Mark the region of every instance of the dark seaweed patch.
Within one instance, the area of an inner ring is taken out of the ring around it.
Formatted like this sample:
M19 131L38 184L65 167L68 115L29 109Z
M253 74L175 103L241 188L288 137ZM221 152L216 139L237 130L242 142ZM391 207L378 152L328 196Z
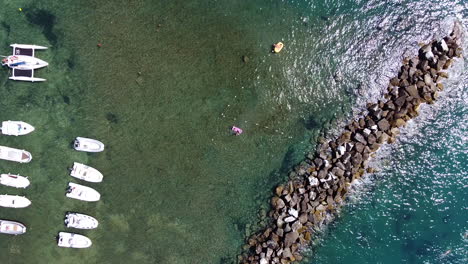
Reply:
M9 35L11 30L11 26L4 21L2 21L1 24L2 27L7 33Z
M62 96L62 98L65 104L66 103L68 106L70 103L70 97L68 96L64 96L66 95Z
M311 116L307 119L302 120L303 122L304 127L308 130L318 129L320 128L320 124L314 119L315 118Z
M110 122L116 124L114 123L118 123L118 117L114 114L110 112L106 114L106 119Z
M70 69L74 69L75 67L75 62L73 58L71 57L67 59L67 64Z
M41 27L44 35L49 41L53 45L57 44L57 40L58 38L56 34L53 29L54 26L56 22L56 16L50 12L46 10L40 9L34 9L29 12L26 13L26 16L29 22Z

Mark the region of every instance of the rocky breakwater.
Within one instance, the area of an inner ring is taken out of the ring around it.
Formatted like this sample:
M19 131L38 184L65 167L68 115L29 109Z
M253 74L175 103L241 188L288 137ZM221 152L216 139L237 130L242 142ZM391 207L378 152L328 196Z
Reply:
M352 182L367 172L373 172L367 165L369 160L382 144L394 142L400 127L405 126L406 122L418 115L418 108L421 103L432 103L438 98L438 92L443 89L442 80L449 76L445 70L450 67L456 57L462 57L460 27L456 24L452 33L448 36L421 47L418 56L405 59L397 77L392 78L388 86L388 92L377 103L369 103L366 110L355 120L348 124L339 136L330 140L323 140L316 152L308 154L306 159L293 169L288 183L276 187L274 196L271 200L272 209L269 213L271 221L268 227L250 238L244 248L244 253L239 256L239 263L250 264L290 263L302 260L301 249L307 246L321 228L337 211L344 203L349 188Z

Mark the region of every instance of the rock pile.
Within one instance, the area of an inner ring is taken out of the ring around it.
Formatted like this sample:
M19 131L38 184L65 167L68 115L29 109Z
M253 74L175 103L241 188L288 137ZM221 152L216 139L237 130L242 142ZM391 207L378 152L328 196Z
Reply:
M379 148L382 144L394 142L400 127L405 126L406 122L417 116L420 103L434 103L443 87L441 81L449 75L444 71L451 66L455 57L461 57L460 36L456 25L454 31L448 36L439 41L435 41L420 48L418 56L403 61L398 77L392 78L383 99L367 105L367 109L358 119L351 122L337 138L321 144L315 153L310 153L305 160L294 169L288 183L276 187L275 194L271 201L272 209L268 214L273 219L269 227L249 239L245 248L245 253L239 256L239 264L262 264L279 263L283 264L302 260L300 249L308 244L326 220L327 216L336 212L343 204L350 184L366 172L373 172L367 165L369 159Z

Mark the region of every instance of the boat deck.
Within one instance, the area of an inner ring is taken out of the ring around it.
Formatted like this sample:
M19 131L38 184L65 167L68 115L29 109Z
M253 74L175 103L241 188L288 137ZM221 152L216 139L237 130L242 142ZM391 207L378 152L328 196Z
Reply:
M15 48L15 55L34 56L33 55L33 49L27 49L19 48Z

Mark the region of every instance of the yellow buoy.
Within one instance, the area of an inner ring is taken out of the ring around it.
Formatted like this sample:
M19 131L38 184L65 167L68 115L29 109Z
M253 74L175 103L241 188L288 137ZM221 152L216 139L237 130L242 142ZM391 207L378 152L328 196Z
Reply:
M273 45L274 49L272 50L276 53L279 53L282 49L284 46L285 45L281 42L279 42Z
M22 8L18 8L19 11L22 12Z

